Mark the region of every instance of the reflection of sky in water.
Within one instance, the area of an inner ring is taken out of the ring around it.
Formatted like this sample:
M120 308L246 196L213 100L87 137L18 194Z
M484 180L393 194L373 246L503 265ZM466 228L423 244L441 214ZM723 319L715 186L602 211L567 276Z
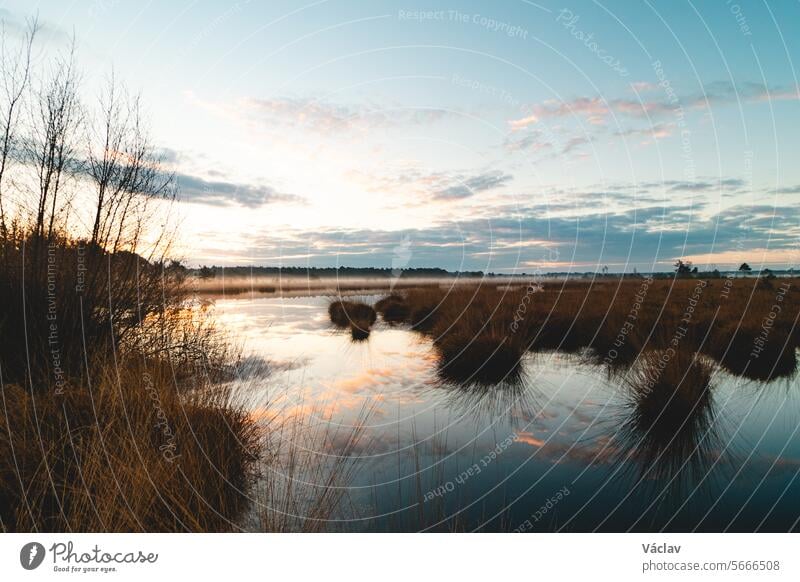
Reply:
M350 489L350 521L344 529L415 530L423 528L509 530L523 526L529 530L693 530L788 530L800 516L800 407L796 378L763 385L720 374L715 377L710 427L681 431L689 445L678 448L676 436L654 455L644 455L641 435L630 435L623 429L630 410L621 387L600 368L582 362L579 357L552 353L528 354L524 386L480 390L441 385L436 379L434 358L428 340L415 333L377 323L368 342L352 343L348 335L330 328L325 297L223 300L216 303L219 322L243 343L246 353L266 358L274 367L270 378L250 382L252 392L282 391L282 409L318 415L317 420L342 429L356 424L365 405L372 408L357 449L358 469ZM319 457L335 453L335 440Z

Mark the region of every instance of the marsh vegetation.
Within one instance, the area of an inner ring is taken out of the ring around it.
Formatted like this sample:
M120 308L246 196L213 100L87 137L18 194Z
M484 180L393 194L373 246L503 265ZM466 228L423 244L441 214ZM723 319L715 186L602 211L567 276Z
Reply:
M211 306L197 297L181 264L171 259L175 231L168 221L176 192L172 174L150 139L139 99L111 77L97 100L84 99L72 48L48 61L31 58L40 26L32 20L16 53L3 38L0 149L0 370L3 412L0 416L0 531L238 531L261 493L274 505L281 490L284 504L300 507L291 487L274 486L275 477L266 470L299 466L293 456L269 454L274 431L295 431L297 438L311 430L294 417L257 416L234 395L244 367L240 349L214 322ZM318 518L326 511L335 492L325 489L302 499ZM281 529L285 525L268 514L255 527ZM335 466L329 478L332 486L339 471Z
M611 280L553 282L547 285L467 285L448 290L438 286L420 287L384 298L375 305L392 305L391 324L402 321L431 338L440 355L442 368L452 368L454 374L469 380L469 361L477 377L488 381L512 375L523 353L550 350L572 353L582 352L611 370L629 367L637 361L652 362L651 353L668 350L671 372L678 362L689 362L697 353L713 360L732 373L756 380L768 380L793 374L797 366L796 350L800 342L797 325L800 308L796 279L781 279L767 285L760 279L673 279L618 278ZM496 374L477 372L482 365Z

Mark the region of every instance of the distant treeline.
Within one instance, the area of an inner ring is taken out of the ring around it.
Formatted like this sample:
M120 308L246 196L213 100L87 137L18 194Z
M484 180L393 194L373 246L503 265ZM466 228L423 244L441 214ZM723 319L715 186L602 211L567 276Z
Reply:
M394 277L415 278L472 277L482 277L486 275L481 271L459 271L453 272L438 268L408 268L404 269L376 268L342 267L258 267L238 266L234 267L205 266L189 271L203 278L211 278L220 276L233 277L244 277L257 276L280 277L329 278L341 277L356 278L389 278Z
M367 267L260 267L238 266L232 267L204 266L187 270L191 274L201 278L230 277L299 277L316 279L331 278L437 278L512 277L529 278L533 277L554 278L596 278L600 277L617 278L621 277L634 278L644 276L636 271L632 273L574 272L500 273L478 271L450 271L440 268L410 268L398 269ZM776 276L790 276L795 274L794 270L769 270L746 272L739 270L720 271L716 270L709 271L678 273L680 277L718 278L724 276L757 276L761 275ZM676 271L648 273L655 277L675 277Z

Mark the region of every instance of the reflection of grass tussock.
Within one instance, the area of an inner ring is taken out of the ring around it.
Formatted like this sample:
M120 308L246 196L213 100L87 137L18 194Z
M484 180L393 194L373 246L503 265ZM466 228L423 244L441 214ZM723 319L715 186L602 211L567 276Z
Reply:
M624 455L636 463L645 482L653 482L665 492L681 493L683 487L704 478L715 460L714 451L718 449L712 394L713 364L687 349L674 352L647 352L641 355L637 363L625 376L625 382L629 389L629 413L618 436L618 442L623 444Z

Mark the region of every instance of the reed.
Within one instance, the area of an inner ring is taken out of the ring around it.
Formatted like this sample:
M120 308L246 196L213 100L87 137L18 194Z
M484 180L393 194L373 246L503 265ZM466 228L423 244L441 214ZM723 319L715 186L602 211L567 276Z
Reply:
M70 381L59 394L53 386L29 388L7 384L3 392L4 415L0 419L0 517L4 531L103 531L122 532L225 531L237 529L236 522L246 504L246 490L253 481L260 433L245 410L230 405L224 393L205 387L183 397L175 390L173 371L168 363L125 358L116 362L98 360L90 367L91 382Z
M5 306L0 327L0 358L3 380L3 414L0 419L0 522L4 531L222 531L234 529L254 476L260 433L245 410L232 404L218 384L236 373L237 353L214 326L207 306L193 300L179 266L147 259L129 251L112 252L62 232L47 240L20 230L3 241L0 256L8 267L0 271L0 301Z

